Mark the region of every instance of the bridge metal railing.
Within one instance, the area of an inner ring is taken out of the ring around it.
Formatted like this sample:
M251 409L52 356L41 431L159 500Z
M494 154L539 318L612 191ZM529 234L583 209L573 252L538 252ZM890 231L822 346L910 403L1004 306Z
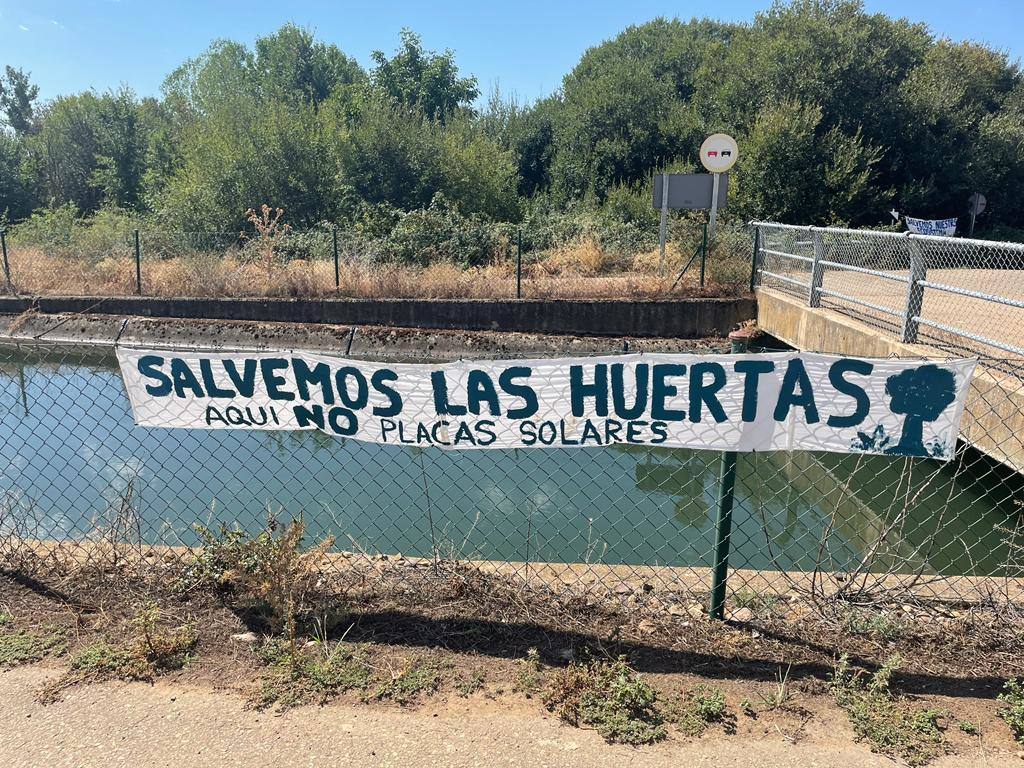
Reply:
M752 222L755 232L754 283L804 298L811 307L830 307L892 332L903 342L926 344L947 351L969 351L986 355L1024 355L1024 244L863 230Z

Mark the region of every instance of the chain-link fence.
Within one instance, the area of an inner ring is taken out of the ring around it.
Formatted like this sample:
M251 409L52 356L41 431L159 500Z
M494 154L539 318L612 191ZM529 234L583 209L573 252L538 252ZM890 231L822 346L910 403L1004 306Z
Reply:
M395 242L360 230L323 226L304 231L289 230L271 239L245 232L186 232L156 228L103 230L96 227L51 240L0 231L3 249L4 293L26 295L116 295L236 297L253 296L371 298L604 298L732 295L747 290L743 262L749 259L749 244L742 255L728 254L707 264L700 235L688 230L670 244L664 266L655 247L602 242L598 237L581 237L558 246L545 247L539 239L509 225L504 232L485 238L466 233L440 243L432 241L439 233L426 232Z
M904 342L927 344L946 351L966 350L988 356L1024 356L1024 342L1020 330L1024 325L1024 244L834 228L805 227L756 222L757 272L760 285L805 298L809 305L832 308L893 332Z
M585 592L615 599L655 592L672 605L706 604L711 587L724 455L715 452L617 444L605 447L454 452L338 439L319 432L149 429L135 426L111 345L0 344L0 552L10 568L28 560L62 566L109 558L160 563L194 558L202 526L215 531L221 523L255 534L274 521L302 515L312 539L334 536L332 563L342 578L384 558L409 579L450 562L564 594ZM950 462L889 456L772 452L738 454L732 519L729 591L731 600L830 599L1020 605L1021 595L1024 479L991 454L970 446L1006 405L999 391L974 387L965 416L965 439ZM1022 455L1024 435L998 433L1005 452ZM1024 362L1004 360L1022 377Z

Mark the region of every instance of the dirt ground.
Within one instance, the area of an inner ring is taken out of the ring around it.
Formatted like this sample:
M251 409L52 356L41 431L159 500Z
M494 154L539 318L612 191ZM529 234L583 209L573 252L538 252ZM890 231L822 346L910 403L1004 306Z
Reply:
M239 696L179 683L105 683L72 691L61 701L43 708L32 693L59 671L39 666L18 668L0 675L0 761L7 766L182 766L325 766L343 763L363 766L448 767L613 766L696 766L778 768L889 766L894 762L852 742L850 727L835 715L809 719L799 738L774 725L728 735L715 731L695 740L676 740L639 748L606 744L595 732L568 727L526 701L490 700L482 696L433 702L411 709L364 706L341 703L295 709L281 716L247 710ZM1022 763L1001 739L983 734L972 744L931 764L938 768L957 766L1017 766Z
M552 595L471 570L442 568L438 574L374 561L321 599L298 637L312 660L342 651L363 666L366 676L351 687L310 687L324 667L303 679L303 696L288 698L297 684L268 659L267 619L228 591L173 587L180 574L172 569L153 575L100 572L55 577L0 574L0 765L324 765L344 760L368 766L639 765L871 766L893 764L857 737L846 711L837 705L829 686L840 653L868 672L897 654L903 659L892 692L913 711L941 711L942 748L929 766L1020 765L1019 747L999 715L997 696L1006 678L1021 674L1019 628L1002 618L952 610L912 624L878 610L852 620L807 613L797 604L776 603L734 612L734 622L712 622L684 602L666 611L668 595L641 593L618 605ZM622 659L666 702L704 687L722 694L727 714L693 735L673 726L664 741L635 748L607 742L589 726L575 727L544 706L551 681L576 663L597 658ZM139 669L123 659L117 668L82 666L97 650L138 647L142 631L154 645L167 644L184 625L194 633L187 663ZM420 673L426 682L404 693L389 685ZM141 629L147 609L155 617L147 630Z

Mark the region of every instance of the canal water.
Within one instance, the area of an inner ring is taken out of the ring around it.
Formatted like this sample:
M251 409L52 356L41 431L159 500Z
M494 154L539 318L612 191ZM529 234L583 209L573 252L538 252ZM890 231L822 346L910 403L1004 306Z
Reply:
M43 357L0 346L0 534L10 531L16 518L38 538L76 539L94 535L127 500L141 517L141 535L152 543L195 544L197 525L228 524L255 532L266 523L268 512L280 518L303 514L312 535L333 534L340 549L418 556L440 555L480 559L708 566L711 560L720 455L713 452L629 446L606 448L447 452L361 443L311 432L200 431L135 428L113 355L51 349ZM732 566L770 570L811 570L819 560L828 570L849 570L870 553L873 570L888 567L946 574L1000 575L1007 560L1007 530L1017 525L1021 481L973 452L950 464L890 457L775 452L739 455Z

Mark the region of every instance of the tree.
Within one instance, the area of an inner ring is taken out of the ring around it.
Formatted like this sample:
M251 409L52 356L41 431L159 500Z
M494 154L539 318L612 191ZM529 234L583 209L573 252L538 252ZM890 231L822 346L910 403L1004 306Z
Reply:
M298 100L315 106L321 104L342 88L362 83L367 80L366 74L355 60L347 56L336 46L316 41L312 33L290 23L284 25L274 34L256 39L255 47L254 73L264 97L282 100Z
M4 113L6 124L10 126L16 134L23 135L32 131L34 124L34 102L38 96L38 87L30 82L28 74L7 64L3 78L0 76L0 108Z
M371 55L375 65L371 73L371 80L375 89L402 105L420 108L428 118L443 122L460 108L467 107L479 94L476 77L460 77L452 51L448 50L441 54L424 50L420 37L408 29L402 29L401 34L402 45L392 58L388 59L382 51L374 51Z
M927 364L914 369L908 369L887 378L885 392L891 397L890 408L893 413L906 415L899 443L885 451L889 454L911 456L925 456L930 455L923 443L923 423L937 420L946 408L956 400L956 384L954 374L948 369L932 364Z
M791 102L765 110L758 118L744 142L735 176L737 206L744 217L764 217L774 220L822 224L850 221L861 217L879 201L879 196L872 194L873 167L881 154L863 144L860 134L849 136L836 127L822 128L822 108Z
M23 171L23 148L18 139L0 130L0 226L7 221L18 221L30 214L33 206L32 194Z
M90 90L74 96L60 97L43 108L40 128L27 142L28 159L42 199L53 205L72 203L82 212L93 212L104 203L133 208L140 204L148 138L138 102L130 88L98 95Z

